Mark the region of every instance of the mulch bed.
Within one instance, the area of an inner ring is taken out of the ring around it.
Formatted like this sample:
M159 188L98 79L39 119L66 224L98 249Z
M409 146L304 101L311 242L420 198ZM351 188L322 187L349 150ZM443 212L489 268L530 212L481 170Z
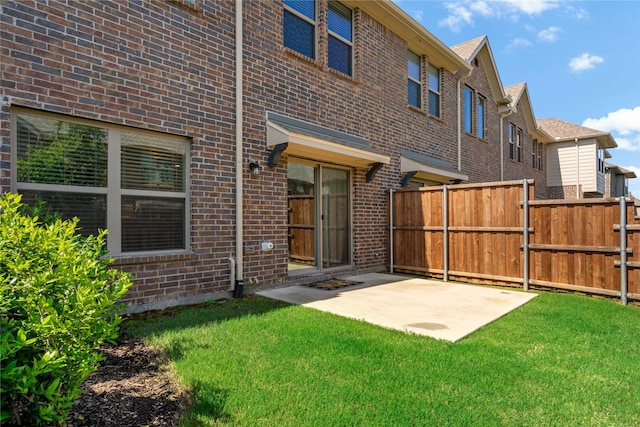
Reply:
M142 341L125 338L120 339L117 345L106 345L100 348L105 357L97 371L91 374L83 384L83 392L72 408L66 425L70 427L83 427L88 426L103 427L176 426L181 415L189 405L189 394L180 388L158 352L146 346Z

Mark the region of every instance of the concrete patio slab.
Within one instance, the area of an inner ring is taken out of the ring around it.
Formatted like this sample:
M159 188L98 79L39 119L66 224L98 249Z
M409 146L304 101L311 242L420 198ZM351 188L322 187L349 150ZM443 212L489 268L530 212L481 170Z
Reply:
M257 292L258 295L308 307L367 322L384 327L432 337L438 339L455 342L531 300L537 295L519 291L443 282L420 278L413 278L388 274L373 273L340 278L361 283L344 288L332 290L326 290L296 285Z

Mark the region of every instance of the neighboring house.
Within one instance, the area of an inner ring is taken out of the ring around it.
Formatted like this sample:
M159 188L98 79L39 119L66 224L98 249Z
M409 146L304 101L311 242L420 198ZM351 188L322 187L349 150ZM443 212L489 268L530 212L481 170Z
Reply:
M548 197L552 199L565 198L580 198L603 197L605 193L605 158L611 157L607 150L618 146L610 133L599 131L570 123L554 118L548 119L538 119L538 126L546 133L553 137L553 143L547 145L546 156L546 169L547 175Z
M526 84L503 89L486 36L450 49L391 1L219 1L181 0L124 2L72 1L1 2L0 175L1 190L21 192L26 201L42 200L65 217L77 216L85 234L108 227L107 247L117 267L133 273L134 283L124 300L132 312L201 301L238 292L245 285L270 285L290 281L312 281L349 272L383 271L388 261L388 191L406 186L533 178L550 184L548 162L536 147L549 142L547 134L536 126Z
M504 88L499 75L487 36L482 36L451 48L473 67L472 72L461 81L463 97L462 101L461 128L463 133L462 144L462 152L469 154L462 159L462 170L475 172L469 174L477 180L494 181L529 179L535 179L535 193L537 198L546 198L546 179L544 171L544 144L551 141L550 137L540 130L537 126L526 82ZM494 162L478 161L485 158L493 158Z
M628 184L629 179L637 178L635 172L629 170L612 164L605 161L605 192L604 197L611 197L630 196Z

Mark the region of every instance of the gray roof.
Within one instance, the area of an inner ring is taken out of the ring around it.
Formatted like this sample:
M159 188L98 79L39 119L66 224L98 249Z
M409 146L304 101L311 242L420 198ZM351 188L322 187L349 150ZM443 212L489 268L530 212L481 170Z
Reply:
M538 126L557 141L565 141L575 139L581 139L594 138L598 140L602 148L613 148L617 147L617 144L610 133L597 130L578 125L555 118L548 118L546 119L537 119Z
M429 166L443 170L459 173L461 172L459 170L449 163L443 160L402 149L400 151L400 155L404 157L415 161L424 165Z
M364 138L359 137L296 119L272 112L267 112L267 120L281 127L287 131L344 145L351 147L381 154L372 148L368 140Z

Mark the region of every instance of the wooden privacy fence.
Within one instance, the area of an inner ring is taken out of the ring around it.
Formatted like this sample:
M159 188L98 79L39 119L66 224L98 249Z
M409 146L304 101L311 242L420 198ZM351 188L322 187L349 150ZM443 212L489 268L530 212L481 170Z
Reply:
M620 297L625 305L628 299L640 300L640 221L633 216L633 205L628 199L534 200L533 180L457 185L396 190L390 191L390 272L397 271L415 273L451 280L473 283L519 285L526 289L533 286Z

